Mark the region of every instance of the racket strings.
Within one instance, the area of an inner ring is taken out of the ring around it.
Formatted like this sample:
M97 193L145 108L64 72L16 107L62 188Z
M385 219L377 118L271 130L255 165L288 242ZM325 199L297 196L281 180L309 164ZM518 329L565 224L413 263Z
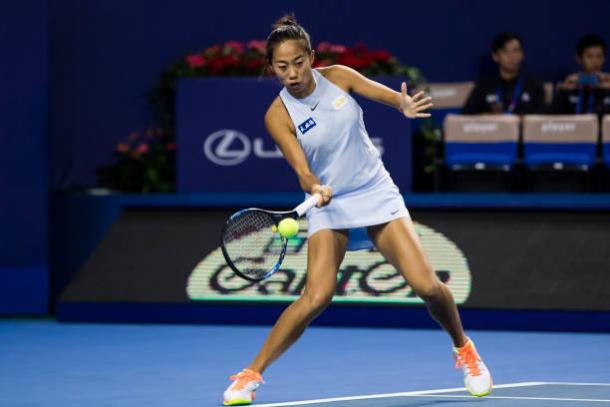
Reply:
M223 238L225 248L233 264L244 274L254 278L261 278L275 267L279 260L284 244L278 233L273 230L275 223L274 218L265 212L248 210L233 218L228 222Z

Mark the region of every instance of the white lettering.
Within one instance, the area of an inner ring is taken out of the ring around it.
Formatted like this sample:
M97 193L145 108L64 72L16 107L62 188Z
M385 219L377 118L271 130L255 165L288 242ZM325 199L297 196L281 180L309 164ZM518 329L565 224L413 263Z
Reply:
M572 122L543 122L541 128L541 133L559 133L574 132L576 129L576 124Z
M463 129L464 133L489 133L496 132L500 129L498 123L485 123L473 122L464 123Z
M275 144L271 149L266 150L264 146L264 138L255 138L251 141L249 137L239 131L231 129L223 129L210 134L205 140L203 144L203 151L205 156L214 163L221 166L232 166L241 164L249 158L252 154L261 159L272 159L283 158L282 153Z
M430 96L433 98L448 98L455 97L457 94L457 90L453 88L435 88L430 90Z
M269 150L264 150L264 140L260 138L255 138L253 142L253 150L255 155L260 158L283 158L283 156L277 145L274 145L273 149Z

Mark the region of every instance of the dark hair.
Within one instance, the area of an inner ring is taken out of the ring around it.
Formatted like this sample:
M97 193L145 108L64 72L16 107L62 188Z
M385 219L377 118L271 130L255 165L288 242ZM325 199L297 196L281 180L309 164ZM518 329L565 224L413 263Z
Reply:
M515 33L501 32L496 35L492 41L491 46L492 52L495 53L502 49L509 42L513 40L517 40L523 48L523 42L521 38Z
M309 54L312 49L310 37L303 27L298 24L294 15L292 14L287 14L282 17L273 25L273 29L267 38L266 51L267 62L270 66L272 61L274 48L279 44L288 40L295 40L300 41Z
M585 49L596 46L601 46L605 54L606 49L606 45L603 39L599 36L595 34L588 34L580 38L576 46L577 57L582 57L583 53L584 53Z

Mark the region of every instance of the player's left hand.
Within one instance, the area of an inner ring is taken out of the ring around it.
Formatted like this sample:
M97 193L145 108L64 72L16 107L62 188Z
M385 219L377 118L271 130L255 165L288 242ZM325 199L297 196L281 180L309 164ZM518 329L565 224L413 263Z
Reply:
M322 199L317 203L316 207L320 208L327 205L331 202L333 193L332 189L329 185L324 185L314 184L311 190L311 194L319 193Z
M412 97L407 94L407 86L404 81L401 86L400 102L399 109L407 118L426 118L432 115L429 113L422 113L423 111L432 108L431 97L425 95L423 91L418 92Z

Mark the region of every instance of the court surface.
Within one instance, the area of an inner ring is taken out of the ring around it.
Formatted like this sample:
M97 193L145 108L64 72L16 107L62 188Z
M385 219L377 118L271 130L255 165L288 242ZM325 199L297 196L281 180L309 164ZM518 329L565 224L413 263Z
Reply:
M481 399L472 398L464 391L461 372L455 369L448 339L441 330L369 329L311 327L297 344L265 373L266 384L258 392L257 406L363 407L454 406L468 407L472 405L505 406L610 406L610 334L468 331L493 374L496 387L491 396ZM181 325L75 324L60 324L51 320L6 320L0 320L0 406L52 406L56 407L113 406L159 407L164 406L221 406L223 389L229 384L228 376L246 366L262 343L270 327L256 327Z

